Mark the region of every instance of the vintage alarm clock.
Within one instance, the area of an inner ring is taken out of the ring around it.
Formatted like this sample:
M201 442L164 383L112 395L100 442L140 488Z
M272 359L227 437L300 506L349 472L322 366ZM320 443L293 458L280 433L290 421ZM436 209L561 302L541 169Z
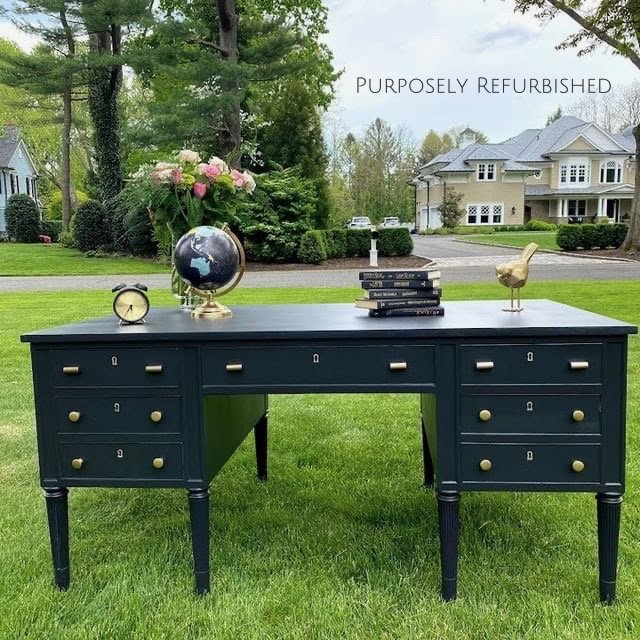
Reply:
M113 311L120 321L121 324L132 324L143 323L150 307L149 299L146 293L148 289L146 285L140 284L126 285L124 282L113 287L112 292L116 292L113 303Z

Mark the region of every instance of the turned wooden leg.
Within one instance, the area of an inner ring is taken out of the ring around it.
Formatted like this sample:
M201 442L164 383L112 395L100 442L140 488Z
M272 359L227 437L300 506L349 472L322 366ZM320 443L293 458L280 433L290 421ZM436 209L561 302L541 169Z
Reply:
M209 489L203 489L189 489L188 492L194 565L195 586L197 595L202 595L210 591L209 556Z
M70 581L69 560L68 508L68 489L61 487L43 489L46 501L54 574L55 585L61 590L68 590Z
M267 481L267 453L268 449L267 445L268 435L268 412L266 412L256 425L254 429L256 455L257 471L257 477L259 481Z
M423 421L422 423L421 429L422 433L423 466L424 476L424 485L428 487L432 487L434 482L434 470L433 461L429 447L425 426Z
M459 523L459 510L460 492L438 492L437 496L439 520L440 549L442 584L442 598L446 601L456 600L457 590L457 570Z
M601 493L596 496L597 504L598 538L599 570L599 590L601 602L608 604L615 602L616 592L617 562L622 495L611 493Z

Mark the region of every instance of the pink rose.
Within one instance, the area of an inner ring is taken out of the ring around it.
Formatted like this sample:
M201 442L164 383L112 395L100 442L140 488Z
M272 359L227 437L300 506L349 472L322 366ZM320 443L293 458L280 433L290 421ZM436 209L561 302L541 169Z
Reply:
M193 185L193 191L195 196L200 199L204 198L206 194L207 190L207 186L205 183L197 182Z
M183 176L182 171L179 167L175 169L171 170L171 182L175 184L180 184L183 180Z
M212 181L223 173L223 169L219 166L209 165L205 165L202 171L205 176Z
M244 174L234 168L230 173L230 175L234 183L237 188L242 188L245 183L245 178Z

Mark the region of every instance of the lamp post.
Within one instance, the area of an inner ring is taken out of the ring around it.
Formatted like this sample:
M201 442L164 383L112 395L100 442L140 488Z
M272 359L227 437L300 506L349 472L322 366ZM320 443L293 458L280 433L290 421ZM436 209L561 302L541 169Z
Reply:
M375 228L371 232L371 245L369 253L370 255L370 267L377 267L378 265L377 259L378 255L377 246L378 232Z

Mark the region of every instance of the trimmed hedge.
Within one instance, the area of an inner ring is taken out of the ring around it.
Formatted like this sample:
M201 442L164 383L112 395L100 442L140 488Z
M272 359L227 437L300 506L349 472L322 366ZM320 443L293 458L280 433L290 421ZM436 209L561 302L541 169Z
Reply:
M75 226L73 230L74 245L82 251L94 250L103 247L109 247L111 243L112 237L107 227L106 211L103 205L97 201L91 200L79 206L75 215Z
M379 256L410 256L413 249L413 244L409 230L405 227L400 228L392 228L380 229L378 232L378 240L377 245Z
M603 249L610 248L617 248L621 246L626 236L627 230L627 224L605 224L595 224L561 225L556 236L556 244L562 249L568 251L573 251L579 248L587 250L597 247Z
M40 218L38 209L36 204L32 198L25 194L15 194L8 199L5 211L6 228L9 238L21 243L35 243L39 241L40 227Z
M346 257L368 257L371 243L371 231L368 229L346 229Z
M327 259L327 246L325 240L325 233L319 230L309 230L304 233L301 239L298 254L298 258L302 263L311 264L319 264Z
M555 230L559 227L555 224L551 223L541 220L533 219L528 222L524 225L524 229L530 231L548 231Z
M347 254L347 229L330 229L328 230L322 230L327 249L327 258L344 258Z
M62 220L43 220L41 224L41 232L42 234L50 237L52 242L58 242L59 235L62 231Z

